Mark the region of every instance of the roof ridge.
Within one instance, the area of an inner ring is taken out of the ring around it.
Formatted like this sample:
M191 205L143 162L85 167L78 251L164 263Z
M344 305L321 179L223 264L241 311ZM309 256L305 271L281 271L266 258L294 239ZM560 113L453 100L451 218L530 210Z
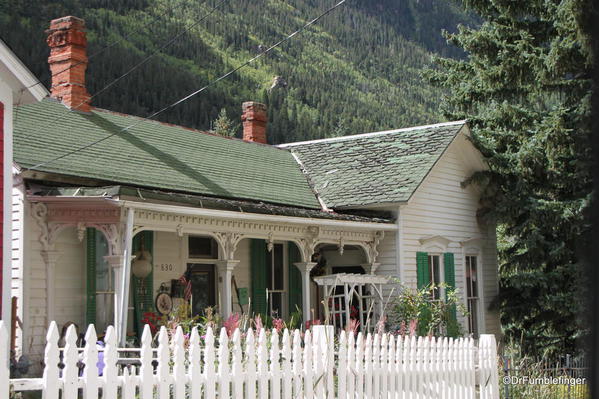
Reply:
M255 142L251 141L247 141L236 137L232 137L224 136L208 131L162 121L147 118L125 113L92 106L92 111L96 111L115 115L125 117L129 117L134 118L148 122L153 122L164 126L176 128L180 128L186 130L219 138L250 144L254 144L271 148L279 150L283 149L275 145L268 144Z
M462 125L468 122L465 119L463 120L444 122L433 124L396 129L351 135L329 138L320 139L297 142L288 143L276 145L276 147L282 148L286 148L301 145L319 143L331 142L344 141L367 137L376 137L374 136L403 132L408 131L447 126Z

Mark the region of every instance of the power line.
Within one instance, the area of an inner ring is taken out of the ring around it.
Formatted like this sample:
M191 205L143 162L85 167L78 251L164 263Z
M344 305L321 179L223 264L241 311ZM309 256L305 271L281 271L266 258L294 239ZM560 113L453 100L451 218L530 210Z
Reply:
M49 164L96 145L116 135L126 131L144 122L152 119L165 111L174 107L202 92L222 80L250 64L268 53L275 48L286 42L336 9L348 0L340 0L340 1L292 33L272 45L257 55L248 60L242 64L197 90L192 92L186 96L144 118L139 120L134 123L123 128L118 131L107 136L47 161L38 164L30 168L23 169L26 171L35 169Z
M106 85L94 94L84 101L71 108L76 109L82 105L89 102L94 98L101 94L149 61L153 57L161 51L172 44L180 37L202 22L211 15L228 0L222 0L211 8L209 12L193 23L188 26L166 42L149 55L146 57L123 74ZM59 115L46 124L45 126L52 125L64 117L64 115ZM36 132L28 136L37 136L37 134L41 132L42 128L39 128Z
M117 44L129 38L131 35L125 35L110 43L96 52L92 54L87 57L87 61L80 61L64 69L50 75L50 77L46 80L50 81L54 77L75 67L87 62L98 55L102 53L108 49L113 47ZM150 19L150 21L144 25L142 27L140 30L144 30L151 25L157 21ZM24 89L28 89L37 85L42 84L41 80L38 79L36 83L34 83ZM173 10L170 7L169 10Z

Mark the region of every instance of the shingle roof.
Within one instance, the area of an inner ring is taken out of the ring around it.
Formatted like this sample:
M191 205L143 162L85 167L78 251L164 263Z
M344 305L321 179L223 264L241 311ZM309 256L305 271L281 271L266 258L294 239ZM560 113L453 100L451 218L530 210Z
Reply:
M17 107L15 114L14 139L14 161L22 167L28 168L110 135L115 135L102 142L64 158L40 167L36 170L64 175L96 179L112 183L171 190L227 198L246 199L300 207L320 209L319 204L305 177L290 152L275 147L220 137L185 128L147 120L124 132L120 130L140 119L135 117L96 109L89 115L70 111L54 100L47 99L35 104Z
M389 203L404 202L408 200L466 122L458 121L433 125L312 141L286 144L279 146L291 150L307 173L317 194L329 208L358 206L379 203Z

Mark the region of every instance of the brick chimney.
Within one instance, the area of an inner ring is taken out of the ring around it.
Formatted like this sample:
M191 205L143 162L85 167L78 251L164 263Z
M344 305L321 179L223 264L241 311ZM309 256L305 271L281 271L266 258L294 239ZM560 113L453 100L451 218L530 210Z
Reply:
M71 16L52 20L49 29L45 31L48 35L47 42L51 50L48 60L50 71L52 75L51 96L57 99L69 108L84 112L90 112L91 108L89 102L90 95L85 86L85 73L88 61L86 50L87 44L84 20Z
M256 102L244 102L242 105L242 117L241 117L243 124L243 140L265 144L267 144L266 134L267 116L267 110L266 105Z

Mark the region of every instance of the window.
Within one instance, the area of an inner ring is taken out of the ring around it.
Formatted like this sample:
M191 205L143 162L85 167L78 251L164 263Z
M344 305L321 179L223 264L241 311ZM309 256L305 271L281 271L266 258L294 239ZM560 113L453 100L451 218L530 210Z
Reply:
M432 300L441 300L441 289L439 286L442 280L441 278L440 255L428 255L428 264L430 280L429 283L435 287L432 291Z
M198 236L188 236L188 254L189 258L195 258L218 259L218 248L215 240L210 237Z
M268 305L269 316L281 318L286 317L286 303L285 268L284 245L281 243L275 243L272 250L266 254L267 279Z
M479 293L477 267L477 256L465 256L466 276L467 303L468 311L468 325L469 331L474 337L478 337L479 333L478 328Z

